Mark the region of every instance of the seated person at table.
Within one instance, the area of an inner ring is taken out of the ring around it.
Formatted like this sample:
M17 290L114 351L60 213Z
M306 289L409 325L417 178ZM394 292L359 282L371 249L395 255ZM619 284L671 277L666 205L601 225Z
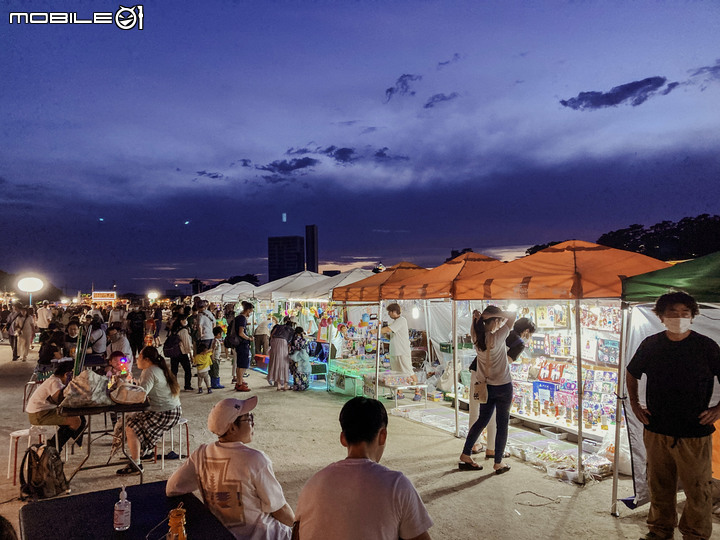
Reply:
M116 351L111 353L108 361L109 365L107 368L105 375L111 379L115 377L125 382L132 382L132 375L130 369L132 364L122 351Z
M176 379L168 367L164 359L153 346L145 346L138 355L137 365L142 371L138 384L146 390L149 408L134 415L128 419L125 428L128 448L131 458L138 464L141 455L152 451L163 433L175 426L182 415L182 411L179 398L179 386ZM138 474L142 469L142 465L138 465L139 471L130 464L116 472L120 475Z
M80 447L83 441L81 436L87 422L83 416L74 416L66 417L59 414L56 407L64 400L63 392L71 377L74 363L70 360L59 363L52 376L43 382L34 392L28 402L26 408L31 425L55 425L60 426L58 433L58 446L60 450L70 438L74 438ZM47 445L55 445L54 436Z
M57 329L55 323L51 323L40 346L38 364L42 366L51 366L53 359L58 360L63 357L63 348L65 340L63 331Z
M294 519L294 513L285 499L282 488L275 477L270 459L262 452L246 446L254 437L254 417L251 412L257 404L257 396L245 400L230 398L218 402L211 411L208 418L208 428L219 437L217 442L200 446L168 480L166 490L167 496L174 496L200 489L206 506L230 531L238 539L259 539L289 540Z
M128 372L132 373L133 359L132 349L128 340L124 333L116 326L111 326L107 332L107 343L106 354L109 358L114 352L122 352L124 356L128 359Z

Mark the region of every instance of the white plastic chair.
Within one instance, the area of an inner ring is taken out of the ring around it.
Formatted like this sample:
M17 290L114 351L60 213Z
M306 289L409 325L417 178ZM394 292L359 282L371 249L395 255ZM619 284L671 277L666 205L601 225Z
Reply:
M39 444L45 441L50 437L57 434L59 426L48 425L46 426L37 426L33 425L26 429L17 430L10 433L10 438L8 456L8 468L7 477L9 480L12 470L13 478L13 486L17 485L18 450L19 444L19 440L24 437L28 438L27 447L31 446L33 437L37 436ZM59 443L59 437L55 436L56 448ZM67 458L67 445L66 447L66 460ZM14 460L13 457L13 448L14 450Z

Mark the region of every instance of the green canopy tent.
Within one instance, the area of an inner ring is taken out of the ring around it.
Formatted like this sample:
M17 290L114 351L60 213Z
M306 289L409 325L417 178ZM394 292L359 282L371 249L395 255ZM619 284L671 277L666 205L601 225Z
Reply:
M715 303L720 302L720 251L712 254L675 265L671 267L631 277L623 280L623 300L630 302L653 302L660 296L672 290L681 290L687 292L700 301Z

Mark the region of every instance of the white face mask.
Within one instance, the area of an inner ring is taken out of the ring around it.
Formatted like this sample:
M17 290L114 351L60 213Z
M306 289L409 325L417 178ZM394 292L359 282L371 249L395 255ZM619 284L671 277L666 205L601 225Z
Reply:
M692 319L688 318L666 318L662 321L664 325L670 333L682 334L690 330Z

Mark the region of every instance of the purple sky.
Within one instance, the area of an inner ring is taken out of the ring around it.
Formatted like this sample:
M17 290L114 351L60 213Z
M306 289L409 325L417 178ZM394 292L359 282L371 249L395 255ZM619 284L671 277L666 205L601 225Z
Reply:
M143 29L122 30L113 25L9 24L9 12L78 12L78 19L119 8L117 2L3 2L0 18L0 269L11 272L34 270L68 291L109 288L115 280L120 290L139 292L170 288L176 280L217 279L252 272L267 280L267 236L304 234L305 224L318 224L321 269L381 261L388 266L402 260L435 267L458 247L493 254L495 248L575 238L592 241L608 230L720 211L720 45L720 3L713 0L692 2L434 1L263 1L153 2L143 6Z

